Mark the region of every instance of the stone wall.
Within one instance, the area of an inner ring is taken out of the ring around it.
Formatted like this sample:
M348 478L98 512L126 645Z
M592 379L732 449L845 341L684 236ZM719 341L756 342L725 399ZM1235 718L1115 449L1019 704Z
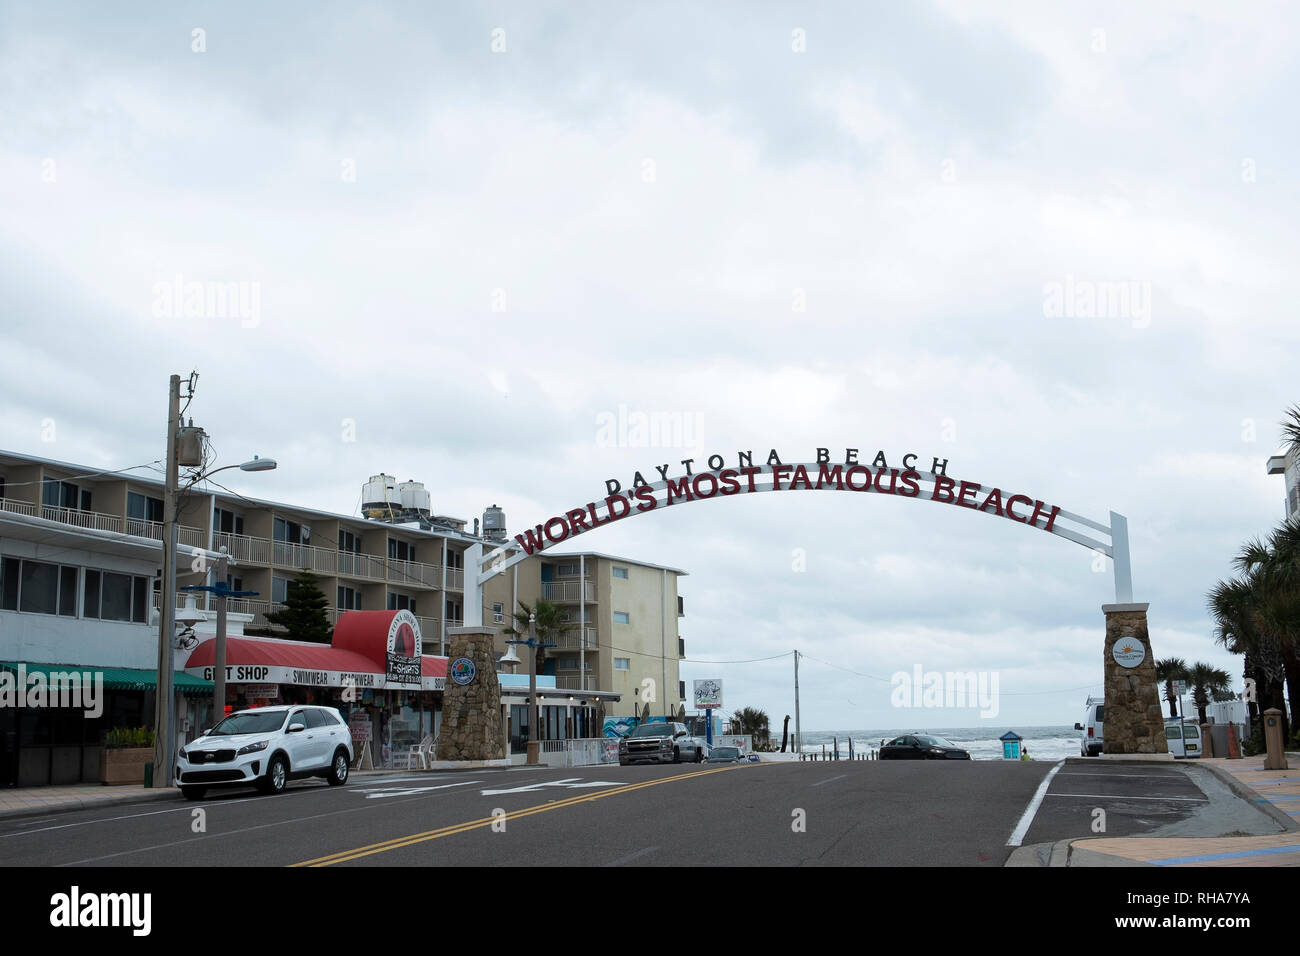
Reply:
M494 648L497 627L464 627L449 629L449 669L460 658L468 658L475 666L475 676L468 685L456 684L449 671L443 697L442 720L436 754L436 760L491 760L505 758L499 682L497 677Z
M1106 626L1103 654L1105 682L1104 754L1168 754L1168 748L1164 730L1164 722L1155 673L1155 658L1149 639L1146 612L1149 604L1103 604ZM1145 653L1142 662L1130 668L1114 660L1113 648L1120 641L1141 644Z

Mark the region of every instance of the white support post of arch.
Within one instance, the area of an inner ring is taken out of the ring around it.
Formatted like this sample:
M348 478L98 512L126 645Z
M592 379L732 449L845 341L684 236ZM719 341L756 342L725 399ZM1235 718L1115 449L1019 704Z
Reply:
M1116 598L1116 604L1130 604L1133 600L1133 595L1127 521L1126 516L1110 511L1110 529L1112 557Z
M464 555L464 589L465 605L463 609L463 623L465 627L483 627L483 601L482 564L483 547L481 543L475 543L467 548Z

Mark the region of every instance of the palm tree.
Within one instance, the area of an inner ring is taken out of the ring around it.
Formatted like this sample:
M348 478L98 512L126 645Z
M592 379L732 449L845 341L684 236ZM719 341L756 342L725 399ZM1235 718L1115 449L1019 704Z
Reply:
M1234 563L1237 569L1244 574L1256 597L1255 620L1257 627L1271 638L1280 657L1289 697L1293 705L1290 722L1291 733L1298 730L1294 706L1300 699L1300 556L1300 522L1288 521L1275 530L1266 541L1254 540L1245 545ZM1275 704L1282 710L1280 696Z
M1295 673L1295 668L1288 669L1282 643L1276 634L1264 626L1262 611L1266 598L1260 573L1253 571L1244 576L1216 584L1208 595L1208 609L1215 622L1215 640L1231 652L1244 655L1244 677L1253 681L1256 689L1255 698L1250 705L1252 725L1260 712L1273 707L1285 710L1282 690L1284 681L1290 684L1294 695L1296 686L1289 678ZM1253 560L1260 557L1260 543L1254 542L1247 545L1237 563L1239 568L1247 555Z
M760 710L746 707L736 711L732 717L734 732L739 735L751 735L754 743L755 750L765 750L769 743L770 732L768 715Z
M1191 686L1193 699L1198 711L1198 719L1201 724L1206 723L1206 708L1212 696L1225 692L1229 687L1232 679L1226 671L1203 662L1196 662L1186 669L1186 678Z
M534 618L535 634L538 644L555 643L554 639L563 636L575 626L554 602L547 599L539 599L532 608L520 599L519 608L512 615L517 626L504 628L504 633L526 640L529 636L530 618ZM536 674L541 675L545 659L545 647L538 647L536 651Z
M1187 668L1185 660L1181 658L1170 658L1156 661L1156 680L1164 683L1164 699L1170 704L1170 717L1177 717L1177 698L1174 692L1174 682L1186 679L1186 672Z

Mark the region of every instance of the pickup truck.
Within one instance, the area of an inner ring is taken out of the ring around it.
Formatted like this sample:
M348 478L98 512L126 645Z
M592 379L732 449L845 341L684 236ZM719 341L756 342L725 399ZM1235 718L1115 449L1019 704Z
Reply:
M641 724L619 742L619 764L624 765L640 762L664 763L668 762L679 763L685 760L698 763L705 759L707 748L703 741L691 735L683 723L658 721Z

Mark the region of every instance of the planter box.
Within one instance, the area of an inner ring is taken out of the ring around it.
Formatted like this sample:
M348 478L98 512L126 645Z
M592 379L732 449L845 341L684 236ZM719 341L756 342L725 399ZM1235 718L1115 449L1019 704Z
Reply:
M153 760L155 750L151 747L145 748L106 748L101 751L100 762L100 780L104 785L128 785L143 786L144 780L145 764Z

